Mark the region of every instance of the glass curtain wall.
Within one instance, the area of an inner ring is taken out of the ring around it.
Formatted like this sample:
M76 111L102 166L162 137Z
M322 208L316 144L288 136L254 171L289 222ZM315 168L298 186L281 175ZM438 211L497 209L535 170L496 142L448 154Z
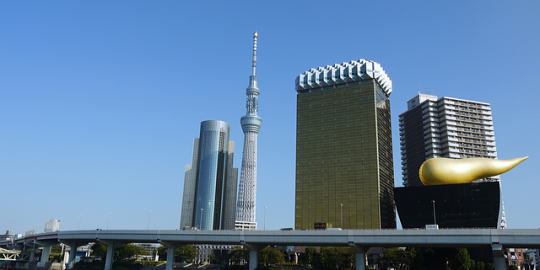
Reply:
M222 223L223 187L227 173L227 151L229 139L229 127L228 123L221 121L211 120L202 122L199 140L199 152L198 171L196 187L196 199L194 211L194 226L202 230L210 230L222 228Z

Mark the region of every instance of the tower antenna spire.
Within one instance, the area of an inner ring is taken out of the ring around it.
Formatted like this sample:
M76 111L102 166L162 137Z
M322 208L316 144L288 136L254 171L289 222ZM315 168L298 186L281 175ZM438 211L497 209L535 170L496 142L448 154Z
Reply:
M252 62L252 76L256 76L256 70L257 52L257 46L258 36L258 32L254 32L253 37L253 45Z

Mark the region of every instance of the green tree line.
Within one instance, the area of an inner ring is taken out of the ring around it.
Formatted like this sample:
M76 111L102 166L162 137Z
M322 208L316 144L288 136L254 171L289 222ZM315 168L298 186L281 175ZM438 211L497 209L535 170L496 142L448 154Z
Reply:
M395 248L384 249L382 256L371 261L379 269L412 270L489 270L493 269L493 264L472 260L466 248L411 248L407 249ZM346 270L355 268L355 252L349 247L323 247L319 248L307 247L304 252L300 254L298 267L322 270ZM215 263L225 265L225 269L245 269L249 260L249 253L247 249L239 247L227 252L214 254L211 258L211 263ZM272 247L266 247L258 251L259 269L278 269L282 265L289 265L293 264L282 250ZM138 255L147 255L147 251L143 248L132 244L127 244L115 248L114 257L116 263L120 264L132 261ZM197 249L191 245L185 245L175 248L174 262L194 263L197 253ZM106 255L106 245L97 242L93 247L93 256L104 259ZM167 248L163 246L158 248L158 256L164 260L167 255ZM79 266L79 270L85 270ZM128 268L135 269L133 266Z

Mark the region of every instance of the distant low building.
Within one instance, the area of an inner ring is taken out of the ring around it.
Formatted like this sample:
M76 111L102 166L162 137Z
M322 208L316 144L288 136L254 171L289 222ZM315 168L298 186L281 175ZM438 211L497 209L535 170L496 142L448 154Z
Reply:
M522 269L523 265L525 261L525 256L524 249L520 248L508 248L506 252L506 264L510 266L510 265L514 265L518 267L518 269Z
M137 258L138 260L157 261L159 260L158 249L161 245L162 244L152 243L132 243L135 245L141 247L145 249L147 253L146 255L138 255Z
M52 219L45 223L44 232L55 232L60 230L60 220L58 219Z
M4 241L13 239L13 234L12 236L10 232L8 229L4 235L0 235L0 241Z
M540 258L539 249L528 249L524 252L525 254L525 260L523 269L526 270L537 270L540 264Z

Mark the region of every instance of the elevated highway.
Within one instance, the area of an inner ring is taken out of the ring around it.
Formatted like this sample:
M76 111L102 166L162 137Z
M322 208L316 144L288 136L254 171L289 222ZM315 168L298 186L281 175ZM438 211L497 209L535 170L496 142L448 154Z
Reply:
M69 245L74 251L78 246L93 242L103 242L108 246L105 270L111 270L114 246L123 243L162 243L168 247L168 254L174 254L174 248L179 245L190 244L243 245L250 250L250 270L256 269L258 250L268 245L287 246L350 246L356 250L356 269L365 269L365 250L370 247L492 247L496 269L504 269L504 260L502 253L504 248L517 247L540 248L540 229L452 229L430 230L353 230L323 231L319 230L305 231L211 231L167 230L97 230L63 231L33 235L11 241L0 242L0 247L11 247L31 244L38 244L44 248L41 260L47 260L51 245L60 242ZM167 269L172 270L172 257L167 257ZM70 255L69 266L73 264L74 256Z

